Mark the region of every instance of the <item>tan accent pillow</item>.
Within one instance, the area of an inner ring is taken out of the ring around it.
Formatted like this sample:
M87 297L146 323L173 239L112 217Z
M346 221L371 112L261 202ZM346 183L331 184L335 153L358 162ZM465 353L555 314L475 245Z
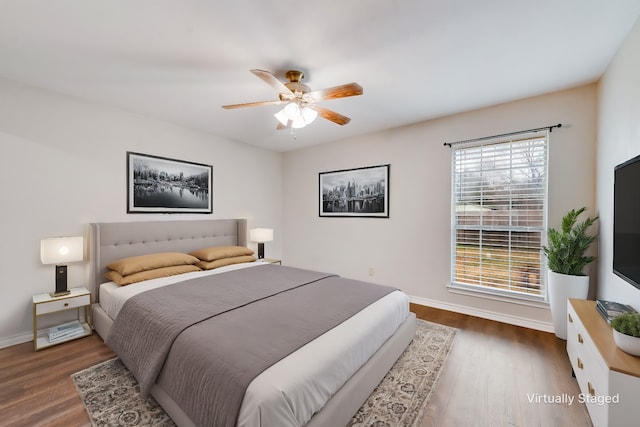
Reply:
M158 253L131 257L118 260L111 263L106 266L108 269L116 271L122 276L126 276L143 271L156 269L165 267L183 265L193 265L199 260L195 257L184 253L174 252L165 252L163 253Z
M254 251L248 248L240 246L218 246L214 247L210 247L197 250L189 253L202 261L214 261L219 259L228 258L246 255L253 255Z
M242 255L244 256L239 256L220 259L208 262L206 261L200 261L195 264L204 270L209 270L217 268L228 265L236 264L241 263L252 262L256 261L256 257L249 255Z
M127 285L138 282L152 279L171 276L190 272L201 271L201 269L195 265L179 265L177 266L171 266L148 270L143 271L124 276L116 271L110 271L105 274L106 278L114 282L119 285Z

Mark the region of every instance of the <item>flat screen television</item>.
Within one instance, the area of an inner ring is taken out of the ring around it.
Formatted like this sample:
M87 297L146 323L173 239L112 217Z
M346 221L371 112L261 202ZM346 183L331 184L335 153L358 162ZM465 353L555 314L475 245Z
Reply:
M613 263L613 272L640 290L640 155L615 167L614 174L614 219L613 230L614 234Z

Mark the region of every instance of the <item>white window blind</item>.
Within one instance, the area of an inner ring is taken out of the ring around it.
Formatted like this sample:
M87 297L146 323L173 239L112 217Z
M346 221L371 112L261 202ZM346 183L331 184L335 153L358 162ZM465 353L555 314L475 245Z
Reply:
M452 287L478 291L521 299L544 301L546 296L542 271L543 264L541 248L546 227L547 179L547 159L548 131L515 140L485 140L480 144L452 147L453 194L452 219Z

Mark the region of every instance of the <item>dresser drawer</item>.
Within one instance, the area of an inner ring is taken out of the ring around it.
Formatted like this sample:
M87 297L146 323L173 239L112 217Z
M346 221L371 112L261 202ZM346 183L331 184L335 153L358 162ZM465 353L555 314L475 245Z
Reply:
M35 314L38 315L50 313L68 309L80 307L85 306L90 304L90 294L86 294L70 298L65 298L57 300L40 303L36 305L35 310Z
M569 303L567 312L568 316L567 327L567 350L581 393L577 400L586 404L594 426L602 426L607 424L607 407L602 404L602 400L609 396L608 368L600 356L591 337Z

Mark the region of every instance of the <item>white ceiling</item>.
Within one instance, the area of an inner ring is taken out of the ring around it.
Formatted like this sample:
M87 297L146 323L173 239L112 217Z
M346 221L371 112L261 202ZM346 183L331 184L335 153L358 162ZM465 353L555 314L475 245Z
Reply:
M319 0L315 1L241 0L0 0L0 76L38 87L122 108L273 150L284 151L396 127L446 115L593 82L599 78L640 15L640 0ZM294 67L306 73L305 83L315 90L355 81L365 89L362 96L325 101L321 105L352 118L352 122L342 127L320 118L306 128L297 130L295 141L289 131L276 131L275 105L223 111L221 105L277 99L276 91L248 71L254 68L266 69L283 78L286 70Z

